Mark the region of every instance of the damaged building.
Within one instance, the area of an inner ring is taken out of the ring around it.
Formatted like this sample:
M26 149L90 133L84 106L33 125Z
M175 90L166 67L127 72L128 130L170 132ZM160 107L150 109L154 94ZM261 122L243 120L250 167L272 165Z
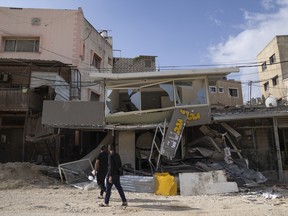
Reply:
M0 162L28 161L39 164L56 165L79 160L93 163L101 145L115 144L127 172L143 175L150 175L157 171L168 172L174 174L221 170L225 169L229 178L241 184L261 183L267 179L284 181L288 179L287 115L286 107L243 107L243 100L240 82L226 79L230 73L239 72L239 68L216 68L163 71L156 71L155 56L141 56L134 58L112 58L112 42L106 31L97 32L84 17L82 10L55 10L17 9L2 8L8 13L17 14L30 19L17 32L13 32L11 21L7 22L7 17L1 17L0 21L7 31L1 32L2 56L0 63L0 137ZM46 32L54 32L50 28L61 28L62 23L53 23L53 13L74 19L63 20L71 32L65 36L67 45L62 46L56 34L51 37L55 44L51 46L43 38ZM18 36L26 35L28 30L31 37Z
M95 102L93 110L89 112L91 103L80 105L74 102L66 102L44 101L44 109L42 122L45 126L57 128L66 127L71 128L75 127L82 131L93 128L106 134L105 138L98 144L115 144L127 169L131 172L149 175L156 171L168 172L175 174L189 172L199 172L226 169L229 179L241 184L248 184L252 185L270 180L278 180L285 181L287 177L286 166L287 162L286 155L285 130L286 108L282 107L275 108L267 107L252 108L223 106L223 109L211 109L209 94L209 83L215 79L221 79L232 72L239 72L237 68L212 68L197 70L110 74L94 73L90 75L98 83L105 86L105 102ZM96 148L81 159L89 158L92 162L100 150ZM81 113L81 119L75 116L75 112ZM56 114L50 110L60 111Z

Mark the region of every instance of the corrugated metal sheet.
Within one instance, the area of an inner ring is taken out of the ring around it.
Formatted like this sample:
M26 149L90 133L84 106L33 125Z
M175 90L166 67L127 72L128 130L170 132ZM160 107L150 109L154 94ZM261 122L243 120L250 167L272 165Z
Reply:
M60 128L100 128L104 126L104 102L92 101L87 102L81 101L82 102L71 101L67 102L53 101L44 101L43 106L42 124L49 126Z
M139 176L125 175L120 177L122 186L124 191L136 192L143 193L154 193L155 189L155 181L153 176L149 177L150 176Z

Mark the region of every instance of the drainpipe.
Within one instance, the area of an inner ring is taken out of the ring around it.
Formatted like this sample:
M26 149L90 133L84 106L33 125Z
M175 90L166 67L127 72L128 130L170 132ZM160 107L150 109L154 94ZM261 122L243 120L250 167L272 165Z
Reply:
M278 128L278 123L276 118L274 116L273 118L273 125L275 141L276 150L277 160L278 168L278 172L279 180L282 181L283 179L283 170L281 154L280 147L279 139Z

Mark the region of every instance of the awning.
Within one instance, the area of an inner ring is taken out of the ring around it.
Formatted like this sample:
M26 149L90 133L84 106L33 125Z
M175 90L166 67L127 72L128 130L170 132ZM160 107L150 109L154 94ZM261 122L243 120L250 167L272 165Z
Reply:
M218 68L198 69L182 70L160 71L147 72L135 73L90 73L90 75L89 76L97 81L105 81L106 84L111 85L115 84L126 83L132 80L145 80L158 79L181 78L190 78L202 76L208 76L209 80L211 78L217 78L226 76L231 73L234 72L240 72L239 68L233 67L230 67L226 68Z

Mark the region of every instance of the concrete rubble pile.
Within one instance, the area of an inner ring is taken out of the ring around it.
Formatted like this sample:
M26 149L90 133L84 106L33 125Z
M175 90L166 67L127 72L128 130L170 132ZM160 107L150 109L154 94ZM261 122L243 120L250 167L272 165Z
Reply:
M240 150L237 149L229 133L236 137L233 139L241 139L241 135L225 124L221 125L226 127L230 133L226 132L222 133L211 129L208 126L204 125L199 128L203 135L202 137L192 142L187 144L185 158L181 160L170 162L166 160L166 164L162 167L165 171L169 171L175 174L189 172L200 172L221 170L225 170L228 181L235 181L238 186L256 186L267 181L266 177L260 172L250 169L248 165L249 161L243 158Z

